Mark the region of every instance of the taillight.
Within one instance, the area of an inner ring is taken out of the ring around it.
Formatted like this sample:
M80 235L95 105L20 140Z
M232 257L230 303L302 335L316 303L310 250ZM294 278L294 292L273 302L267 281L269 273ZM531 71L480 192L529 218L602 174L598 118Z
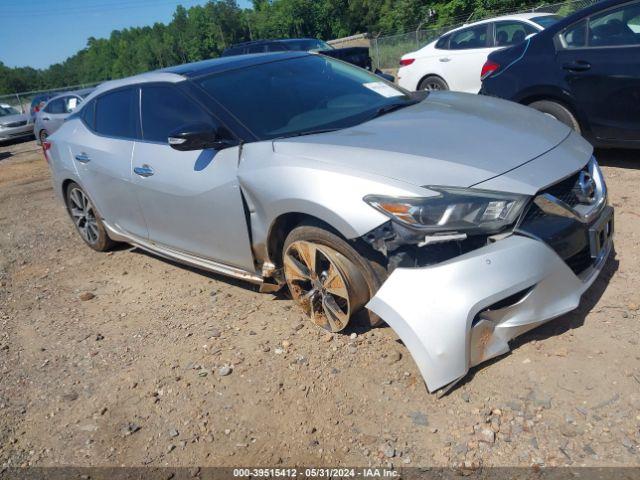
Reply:
M500 67L500 65L490 60L487 60L483 66L481 72L481 80L483 81L497 71Z
M415 59L411 58L407 58L405 59L401 59L399 63L400 63L401 66L407 66L412 64L413 62L414 64Z
M51 148L52 144L50 141L46 140L42 141L42 147L45 158L48 163L49 161L49 157L47 153Z

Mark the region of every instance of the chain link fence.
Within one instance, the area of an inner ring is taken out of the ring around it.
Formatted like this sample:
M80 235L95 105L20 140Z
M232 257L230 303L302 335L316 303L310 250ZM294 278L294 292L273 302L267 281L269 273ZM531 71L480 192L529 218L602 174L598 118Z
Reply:
M32 102L36 99L40 99L45 100L62 93L98 86L97 85L103 82L93 82L95 83L74 85L53 89L24 92L10 94L0 95L0 104L8 105L15 108L22 113L30 113Z
M537 7L519 11L495 10L478 15L473 14L463 21L439 27L426 27L403 33L392 35L379 35L371 38L371 53L373 66L381 70L394 72L397 68L400 57L405 54L420 49L446 32L469 23L501 15L532 12L551 13L561 16L565 16L594 3L598 0L572 0L559 3L543 5Z

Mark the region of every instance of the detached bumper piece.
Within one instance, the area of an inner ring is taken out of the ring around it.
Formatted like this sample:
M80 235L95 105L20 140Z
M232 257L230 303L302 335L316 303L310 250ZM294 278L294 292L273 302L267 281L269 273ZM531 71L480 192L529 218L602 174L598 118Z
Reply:
M463 377L472 366L509 351L508 341L537 326L578 307L582 295L597 278L612 248L612 231L598 226L601 249L595 258L590 256L579 269L572 266L545 242L522 235L514 235L442 263L424 268L396 268L367 306L393 328L408 348L419 368L429 390L433 392ZM606 206L597 223L608 215L611 220L606 224L612 226L612 209ZM601 236L600 231L605 231L606 237Z

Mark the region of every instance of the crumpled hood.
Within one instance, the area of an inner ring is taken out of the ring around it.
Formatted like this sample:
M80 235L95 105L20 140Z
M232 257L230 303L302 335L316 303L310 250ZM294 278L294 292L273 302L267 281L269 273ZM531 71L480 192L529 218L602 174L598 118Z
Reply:
M561 123L527 107L506 101L477 95L449 92L433 92L421 103L385 115L353 127L333 132L274 141L274 150L280 154L304 157L317 162L332 163L392 178L419 186L438 185L468 187L505 173L522 165L551 150L567 138L572 131Z

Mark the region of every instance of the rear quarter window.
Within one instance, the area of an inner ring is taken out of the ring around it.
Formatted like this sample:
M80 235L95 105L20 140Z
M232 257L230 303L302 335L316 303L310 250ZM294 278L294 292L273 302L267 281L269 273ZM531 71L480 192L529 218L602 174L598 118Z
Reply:
M447 35L442 37L436 42L435 48L438 49L448 49L449 47L449 39L450 37L451 36Z
M81 112L81 117L83 121L91 130L95 130L95 110L96 100L91 101L85 105Z

